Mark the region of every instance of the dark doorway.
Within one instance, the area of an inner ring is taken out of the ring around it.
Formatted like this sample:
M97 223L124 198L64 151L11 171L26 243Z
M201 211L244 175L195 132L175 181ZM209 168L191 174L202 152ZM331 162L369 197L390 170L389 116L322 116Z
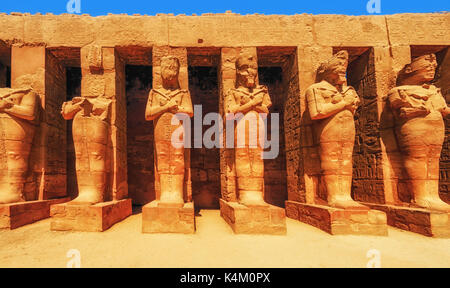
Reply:
M127 108L127 152L128 174L128 186L129 196L133 201L133 205L144 205L156 199L155 190L153 132L153 121L145 121L145 111L149 93L152 88L152 66L144 66L126 65L126 86Z

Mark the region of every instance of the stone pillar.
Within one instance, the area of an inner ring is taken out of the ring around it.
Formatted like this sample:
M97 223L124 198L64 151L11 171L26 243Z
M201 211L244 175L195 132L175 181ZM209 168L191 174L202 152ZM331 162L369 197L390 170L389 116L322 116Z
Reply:
M50 205L68 201L66 187L66 126L60 114L60 106L65 99L66 89L65 71L63 67L52 54L47 51L45 46L32 46L14 45L11 50L11 89L25 88L25 85L32 88L32 92L38 95L36 118L31 122L34 127L34 135L28 163L28 175L23 190L23 195L26 202L5 205L1 205L0 227L13 229L49 217L50 213Z
M236 62L242 49L240 48L222 48L219 75L220 98L219 103L219 112L224 120L224 127L223 134L224 148L220 148L220 160L221 192L220 207L221 215L224 219L232 228L236 234L275 234L282 235L286 234L285 212L284 209L271 205L244 205L238 202L238 197L236 165L234 141L227 140L227 134L234 135L234 128L236 124L234 119L226 120L225 101L226 95L230 89L236 88ZM257 51L256 47L246 47L244 52L252 55L253 59L257 59ZM259 80L257 76L255 85L259 85ZM233 130L227 132L227 128Z
M188 69L188 65L187 52L186 48L175 48L167 46L154 46L152 52L152 56L153 66L152 70L153 74L153 89L157 89L162 87L161 72L161 58L165 56L173 56L178 58L180 62L179 79L180 88L183 89L189 90ZM185 152L185 181L184 194L185 202L192 202L192 189L191 180L190 157L190 149L186 147ZM160 191L160 186L158 172L155 166L155 189L156 199L159 199Z
M151 202L143 207L142 212L142 233L179 233L190 234L195 233L195 223L194 204L192 201L192 191L190 161L190 148L185 146L184 153L184 173L183 196L184 203L170 203L161 201L161 178L166 177L164 189L170 189L171 185L169 181L170 177L179 177L181 173L177 175L173 174L160 177L158 170L156 161L158 157L156 153L156 147L157 143L155 141L155 164L155 192L156 200ZM176 57L179 62L178 80L179 90L185 90L189 91L187 48L177 48L166 46L154 46L152 51L153 71L153 89L149 96L155 91L163 88L163 82L161 74L161 58L168 56ZM184 109L183 102L187 105L185 97L189 96L189 92L184 91L183 98L179 104L179 108ZM167 165L173 165L172 160L168 160ZM164 129L168 127L158 126L158 129ZM174 183L177 179L171 178ZM162 115L169 115L166 112ZM161 124L166 122L157 122ZM165 117L161 115L157 117ZM189 126L191 122L189 119ZM171 186L176 187L176 185Z
M237 192L236 181L236 175L234 157L234 149L226 147L227 140L226 139L227 132L226 127L226 121L224 107L224 100L226 91L235 87L236 75L235 63L240 49L238 48L221 48L221 59L219 69L219 112L224 120L224 127L223 134L224 148L220 148L220 168L221 190L221 198L226 201L231 202L235 202L237 199L236 190Z
M288 217L301 221L319 228L331 234L356 234L387 235L386 217L382 212L370 210L366 207L356 208L346 210L329 206L327 202L327 192L323 184L320 158L319 153L319 145L313 137L313 124L307 108L306 91L312 84L316 83L316 72L319 65L332 57L333 53L333 47L325 46L316 46L312 47L298 47L297 63L298 69L298 81L301 90L296 93L296 89L289 88L287 95L285 119L288 181L288 200L286 204L286 213Z
M39 126L36 132L31 154L30 157L30 167L33 171L33 176L35 183L34 193L30 191L26 191L30 200L44 200L63 197L67 196L66 189L66 125L60 114L60 107L65 100L66 90L66 80L65 69L52 54L48 52L44 46L12 46L11 73L11 88L20 88L17 80L24 75L32 75L33 82L32 85L33 91L40 95L41 106L40 113Z
M448 203L450 203L450 118L445 119L446 133L446 138L443 147L440 163L440 195L442 199ZM447 49L443 51L442 60L439 73L439 79L437 79L436 86L441 88L442 94L446 100L448 106L450 103L450 48L445 48Z
M396 46L391 47L373 47L373 57L376 91L376 98L381 150L382 163L381 167L381 171L383 179L383 186L379 187L382 191L370 190L366 189L366 197L357 199L369 207L383 211L387 214L387 223L397 228L421 234L426 236L439 237L449 237L450 233L450 214L424 210L410 206L411 198L411 194L403 178L404 172L404 166L401 152L398 145L394 130L395 121L387 97L390 90L396 86L396 80L398 72L407 64L411 63L411 47L407 45ZM436 86L443 88L445 98L446 85L445 76L437 81ZM443 149L445 152L445 144Z
M81 97L88 99L100 99L111 102L110 110L106 120L109 124L107 151L106 156L106 186L103 197L104 201L93 205L79 205L70 203L52 206L52 218L51 229L61 231L73 230L78 231L103 231L132 214L131 200L128 196L127 178L126 121L125 64L119 56L115 48L95 45L89 45L81 48L81 68L82 72L81 91ZM77 217L72 217L74 212ZM79 157L87 157L86 154ZM90 215L96 215L93 219Z

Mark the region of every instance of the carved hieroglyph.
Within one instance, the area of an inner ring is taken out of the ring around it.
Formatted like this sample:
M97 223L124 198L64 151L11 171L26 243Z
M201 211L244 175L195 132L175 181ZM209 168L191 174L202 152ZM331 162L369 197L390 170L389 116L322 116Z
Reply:
M450 112L440 90L429 83L434 79L437 66L436 57L433 53L416 58L399 72L397 82L398 86L390 91L388 99L395 118L395 132L399 148L402 154L408 188L412 195L413 203L421 207L439 211L450 212L450 206L439 198L439 160L445 135L445 126L443 120Z
M150 90L145 116L147 121L154 120L154 132L156 159L156 168L159 176L161 191L159 199L160 203L165 203L179 205L184 204L184 190L185 168L184 133L177 134L181 137L172 137L175 131L182 126L181 122L177 125L172 125L172 118L178 113L183 113L191 117L193 116L193 109L190 94L188 90L180 89L178 76L179 76L180 63L178 58L171 56L161 57L161 69L162 87Z
M362 206L351 198L352 172L352 156L355 138L355 131L354 114L360 102L359 98L354 88L347 85L346 74L348 63L348 52L344 50L334 55L329 61L320 65L317 72L317 80L319 82L312 85L306 90L307 106L312 120L315 140L319 145L319 150L321 170L321 180L327 192L327 201L329 206L340 208L353 208Z
M234 147L238 194L238 199L241 204L249 206L256 205L260 205L267 206L263 196L264 186L264 162L262 156L263 149L261 139L265 139L265 124L263 118L269 113L268 109L272 104L267 87L257 84L258 67L256 59L250 52L243 51L239 56L236 62L236 88L231 89L227 92L225 102L225 111L234 115L243 114L242 118L237 118L237 123L235 129Z
M25 201L23 194L24 186L29 165L29 158L37 120L38 120L38 109L39 97L31 88L27 89L14 89L2 88L0 91L0 204L16 203Z
M73 119L73 126L72 131L76 157L76 171L79 195L71 202L76 203L94 204L106 201L105 197L107 182L107 148L109 136L109 116L111 104L111 100L100 98L75 97L70 101L64 103L62 107L62 114L65 120Z

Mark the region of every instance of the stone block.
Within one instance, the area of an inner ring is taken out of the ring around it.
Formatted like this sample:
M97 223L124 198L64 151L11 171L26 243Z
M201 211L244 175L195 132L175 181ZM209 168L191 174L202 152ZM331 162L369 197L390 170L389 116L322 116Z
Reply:
M50 217L50 206L55 204L67 202L71 198L62 198L58 199L46 200L23 202L10 204L6 204L0 205L0 229L15 229L25 225L30 224L43 219Z
M100 203L93 205L69 203L54 205L51 208L51 215L52 219L51 224L51 230L56 231L74 231L97 232L102 232L108 229L117 223L123 220L132 214L132 204L131 199L120 200Z
M142 233L174 233L191 234L195 233L195 219L194 206L193 202L187 203L181 206L177 205L163 205L157 201L153 201L142 208Z
M284 209L272 205L262 206L245 206L235 202L227 202L220 198L220 207L221 215L224 219L231 227L236 234L261 234L286 235L286 215Z
M286 209L287 217L300 221L318 228L333 235L370 235L387 236L388 233L386 215L381 211L366 209L340 209L326 206L302 203L294 201L286 201Z
M425 209L406 206L382 205L378 204L364 203L363 204L377 210L383 211L387 216L387 221L388 225L404 230L430 237L443 238L450 238L450 213L447 213L431 211Z

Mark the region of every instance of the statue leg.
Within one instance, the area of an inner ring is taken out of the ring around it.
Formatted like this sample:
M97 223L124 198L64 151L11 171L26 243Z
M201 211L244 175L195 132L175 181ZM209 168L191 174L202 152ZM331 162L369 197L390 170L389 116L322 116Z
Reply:
M156 143L157 163L157 167L160 180L161 194L159 200L164 203L169 203L180 204L184 203L183 195L184 179L184 148L177 148L173 147L171 142L167 141L159 141Z
M321 166L323 178L327 192L327 200L329 205L333 207L345 209L354 208L363 208L364 206L358 203L351 198L352 174L352 162L353 142L347 140L347 141L320 142L320 150Z
M73 128L74 133L73 137L75 146L76 158L77 178L79 194L77 198L72 201L76 203L81 203L96 204L104 201L107 180L106 165L106 157L108 130L108 124L100 120L84 117L77 121L77 127Z
M239 198L239 202L244 205L249 206L266 206L267 204L264 200L263 192L264 190L264 163L261 155L262 149L260 145L258 136L263 136L264 130L263 122L259 115L255 112L250 112L243 117L237 124L235 135L235 156L236 170ZM238 133L244 133L245 130L245 142L238 138L243 136Z
M439 160L442 147L439 145L417 146L411 146L410 146L405 149L404 162L408 179L407 181L409 188L412 193L413 203L421 207L433 210L445 212L450 212L450 205L440 199L439 194Z
M26 175L28 168L28 160L32 143L26 143L27 138L25 141L8 140L4 140L6 153L7 171L3 171L3 187L5 190L0 191L0 204L15 203L25 201L23 194L24 185L26 180Z

